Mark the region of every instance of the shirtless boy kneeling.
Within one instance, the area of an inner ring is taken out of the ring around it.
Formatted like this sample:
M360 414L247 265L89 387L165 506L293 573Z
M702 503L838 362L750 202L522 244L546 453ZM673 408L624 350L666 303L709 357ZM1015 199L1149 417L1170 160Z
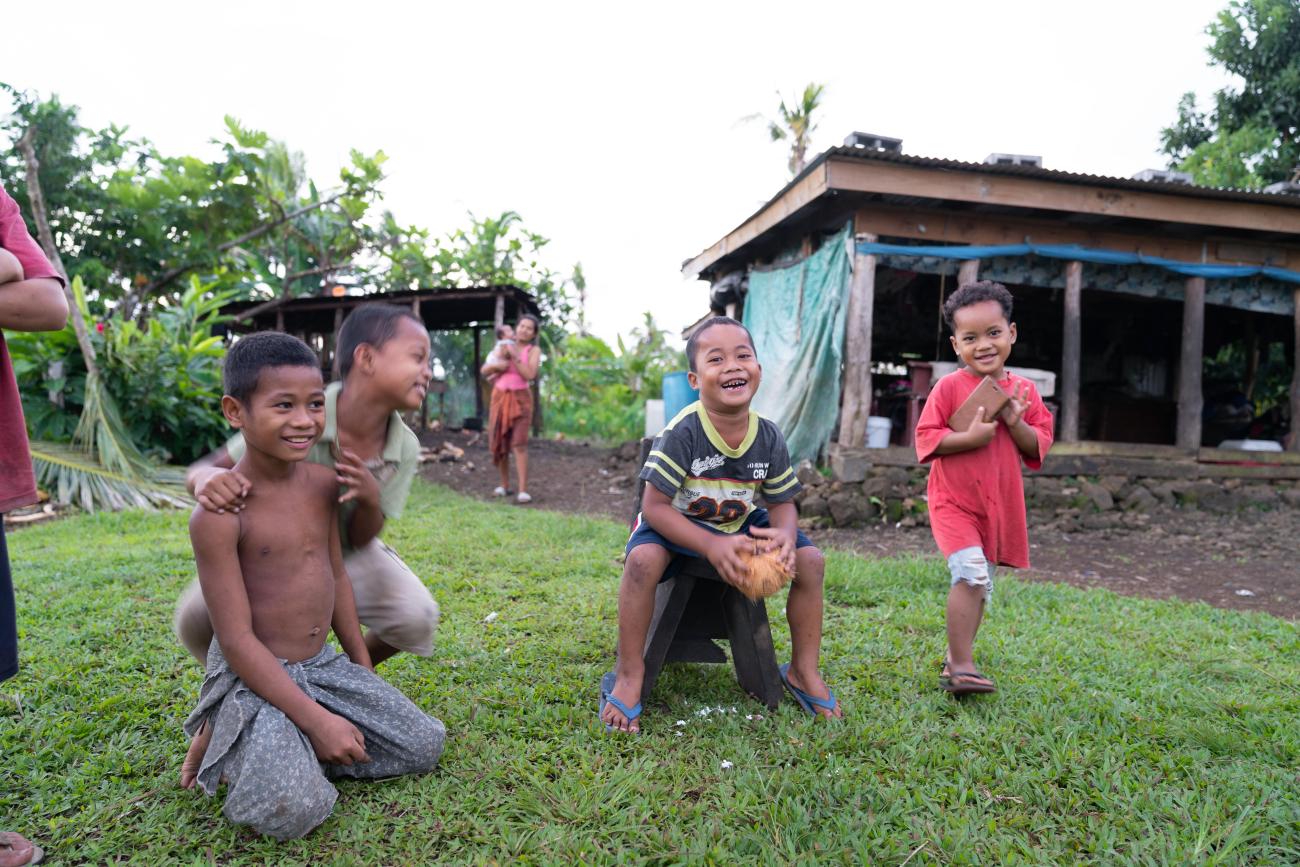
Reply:
M337 513L338 480L333 470L304 460L323 429L325 394L316 356L303 342L283 333L265 332L243 337L232 346L225 361L222 411L232 426L242 432L248 449L235 468L257 486L243 511L219 513L196 507L189 524L202 593L215 631L198 706L185 722L185 732L194 738L182 769L181 783L213 795L221 781L229 784L223 811L228 819L280 839L300 838L325 821L338 795L330 779L340 777L374 778L429 771L439 762L446 728L375 674L361 632L350 582L342 564ZM332 627L343 654L324 643Z

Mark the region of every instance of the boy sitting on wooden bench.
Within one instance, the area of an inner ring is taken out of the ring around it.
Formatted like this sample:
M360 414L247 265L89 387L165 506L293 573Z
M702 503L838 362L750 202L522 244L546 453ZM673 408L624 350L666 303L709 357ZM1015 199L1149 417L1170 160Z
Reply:
M686 351L691 385L700 390L700 400L680 412L659 434L639 477L646 481L641 510L629 539L619 594L618 667L603 680L600 719L611 730L638 733L645 668L643 654L653 612L657 584L676 575L682 557L705 557L727 583L738 586L743 580L742 552L759 539L778 552L795 574L786 605L792 640L792 662L781 666L782 681L806 713L840 718L841 709L819 672L823 606L824 556L797 528L797 513L792 501L799 488L780 429L749 408L762 378L749 330L732 318L716 317L707 321L688 341ZM769 509L758 507L754 501L760 492Z

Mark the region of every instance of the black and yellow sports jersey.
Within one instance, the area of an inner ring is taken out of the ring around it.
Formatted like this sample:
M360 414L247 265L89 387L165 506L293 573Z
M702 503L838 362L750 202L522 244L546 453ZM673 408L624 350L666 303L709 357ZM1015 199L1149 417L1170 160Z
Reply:
M678 414L654 440L650 454L639 476L671 499L673 506L683 514L723 532L736 532L756 507L755 496L760 493L768 504L783 503L793 498L801 486L792 469L784 438L775 424L751 411L748 432L738 448L731 449L713 426L703 405L697 401Z

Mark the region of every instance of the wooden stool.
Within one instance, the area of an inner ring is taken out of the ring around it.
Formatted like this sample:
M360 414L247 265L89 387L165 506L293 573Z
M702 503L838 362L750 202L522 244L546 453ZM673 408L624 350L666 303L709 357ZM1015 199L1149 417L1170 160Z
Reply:
M720 577L709 562L702 558L680 557L681 568L673 578L659 584L656 591L655 607L644 651L645 673L640 701L647 701L665 662L727 663L727 655L714 639L725 639L730 643L732 659L739 685L753 697L774 710L778 707L783 691L764 601L752 602ZM649 437L642 442L640 467L648 456L652 441ZM639 512L643 482L637 486L636 508Z

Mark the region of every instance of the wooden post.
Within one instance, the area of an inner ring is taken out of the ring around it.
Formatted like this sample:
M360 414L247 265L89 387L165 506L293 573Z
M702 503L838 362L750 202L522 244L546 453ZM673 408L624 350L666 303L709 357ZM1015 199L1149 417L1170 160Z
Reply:
M474 391L475 395L475 414L477 418L483 418L483 383L480 369L483 363L481 356L481 330L476 324L472 329L473 337L473 373L475 381Z
M842 448L864 448L867 423L872 401L871 356L876 260L875 254L857 254L855 244L851 284L846 320L841 415L838 443ZM872 243L878 239L874 234L862 233L856 235L855 242Z
M505 322L505 299L504 294L499 292L496 296L494 318L494 326L499 327Z
M1069 261L1065 267L1065 284L1062 356L1060 439L1064 442L1077 442L1079 438L1079 396L1081 380L1081 309L1082 263L1078 261Z
M959 268L957 284L958 288L964 285L978 281L979 277L980 260L976 259L962 261Z
M1177 418L1176 445L1180 448L1194 451L1200 447L1201 441L1203 399L1201 378L1203 359L1205 281L1202 277L1188 277L1185 282L1185 291L1177 399Z
M1289 450L1293 452L1300 452L1300 287L1293 289L1294 309L1293 373L1290 390L1290 409L1291 413Z

